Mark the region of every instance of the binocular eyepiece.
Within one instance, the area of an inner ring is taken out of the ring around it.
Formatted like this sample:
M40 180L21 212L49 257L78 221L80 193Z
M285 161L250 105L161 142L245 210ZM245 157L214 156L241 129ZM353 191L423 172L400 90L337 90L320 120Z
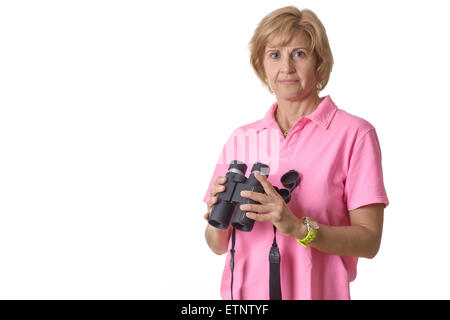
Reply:
M249 198L243 198L240 194L243 190L264 193L263 187L254 175L256 171L267 177L271 169L267 165L259 162L253 165L249 178L245 177L247 169L247 165L241 161L233 160L230 164L226 174L227 180L225 184L225 191L217 194L218 201L213 207L208 219L209 224L220 229L227 229L231 221L232 226L241 231L248 232L252 230L255 221L246 217L246 212L240 209L240 204L261 204ZM298 172L294 170L291 170L282 176L281 183L288 189L281 189L274 187L287 204L290 199L290 194L295 187L299 184L300 180Z

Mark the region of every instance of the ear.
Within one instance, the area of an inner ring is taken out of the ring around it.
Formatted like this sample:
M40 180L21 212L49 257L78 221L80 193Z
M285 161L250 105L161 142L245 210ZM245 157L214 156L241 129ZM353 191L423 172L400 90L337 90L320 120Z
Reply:
M316 80L317 78L316 88L318 91L322 90L324 86L323 85L322 80L323 82L323 76L322 78L321 71L318 69L320 69L320 65L318 65L318 67L316 69Z

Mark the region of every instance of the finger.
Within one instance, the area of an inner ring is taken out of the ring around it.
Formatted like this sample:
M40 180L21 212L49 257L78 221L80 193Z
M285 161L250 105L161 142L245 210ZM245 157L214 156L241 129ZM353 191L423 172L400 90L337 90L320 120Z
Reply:
M214 184L210 191L210 196L215 196L218 192L222 192L225 190L225 186L221 185L225 183L227 179L226 177L221 177L220 175L214 182Z
M257 204L243 204L239 206L242 211L245 211L256 212L261 213L266 213L270 212L270 208L266 207L268 206Z
M265 176L260 174L259 172L255 172L255 176L259 182L260 182L263 187L266 194L269 195L278 194L276 190L273 187L271 183L267 180Z
M211 196L215 196L217 193L224 192L226 188L224 185L216 185L211 188L210 193Z
M225 183L227 179L225 176L220 176L216 178L214 182L215 187L217 185L219 185Z
M213 196L214 197L210 197L210 198L207 202L207 211L209 212L211 211L213 206L217 201L217 197Z
M246 216L250 219L252 219L256 221L265 222L270 222L271 220L271 219L270 215L264 213L246 212Z
M246 190L242 190L244 191L241 191L240 195L245 198L251 199L258 202L263 204L268 202L269 198L268 200L267 195L259 192L250 191Z
M208 220L209 216L209 213L205 213L207 214L204 214L204 219L207 220Z
M226 187L227 186L221 185L219 185L214 188L215 190L216 195L217 193L225 191Z

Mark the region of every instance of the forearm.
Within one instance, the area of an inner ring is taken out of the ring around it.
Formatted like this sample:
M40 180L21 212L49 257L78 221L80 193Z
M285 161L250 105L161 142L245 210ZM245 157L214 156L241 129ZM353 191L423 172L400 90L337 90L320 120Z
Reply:
M215 228L208 224L205 231L205 238L208 245L213 252L219 255L226 253L228 248L228 244L231 233L231 227L225 230Z
M319 224L320 227L314 240L310 244L313 248L326 253L344 256L362 257L369 258L373 258L378 251L380 239L366 228L362 226L331 226ZM301 221L300 223L302 225L298 230L296 237L301 239L305 237L307 232L305 227Z

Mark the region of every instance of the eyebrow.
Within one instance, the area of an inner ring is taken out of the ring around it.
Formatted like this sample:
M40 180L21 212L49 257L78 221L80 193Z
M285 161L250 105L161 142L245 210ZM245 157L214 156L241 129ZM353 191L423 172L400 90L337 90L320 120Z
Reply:
M291 51L291 52L299 49L308 50L307 48L303 47L295 47L297 48L293 48ZM266 51L266 53L270 51L276 50L280 48L276 47L274 48L268 48Z

